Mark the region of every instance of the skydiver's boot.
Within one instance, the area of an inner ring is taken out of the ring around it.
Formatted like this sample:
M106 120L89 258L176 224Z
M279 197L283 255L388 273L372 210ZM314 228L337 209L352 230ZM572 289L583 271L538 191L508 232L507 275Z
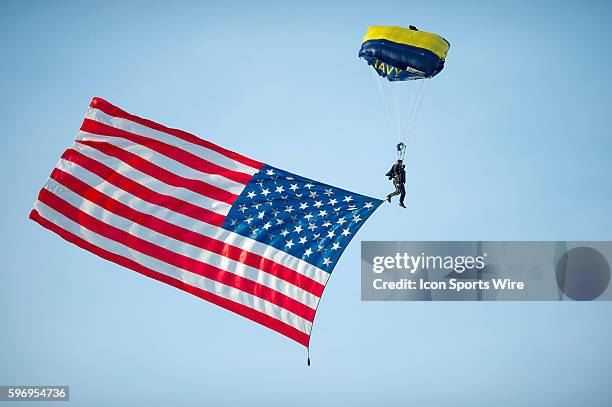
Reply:
M403 202L400 202L399 205L400 206L403 208L407 208L406 207Z
M391 202L391 195L388 195L386 199L390 204Z

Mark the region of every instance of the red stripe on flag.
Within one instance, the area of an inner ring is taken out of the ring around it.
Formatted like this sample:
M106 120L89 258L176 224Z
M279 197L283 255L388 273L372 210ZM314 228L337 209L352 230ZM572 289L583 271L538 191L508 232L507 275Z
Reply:
M289 325L270 316L241 304L216 295L207 291L194 287L176 279L155 271L127 258L108 251L92 244L77 236L65 230L53 223L42 217L36 210L32 210L29 217L44 227L55 233L67 241L72 243L88 251L114 263L189 293L244 317L269 328L307 347L309 342L309 335L296 329Z
M324 289L323 285L287 267L235 246L228 244L168 222L151 215L140 212L104 194L70 174L55 168L50 177L89 201L93 202L105 209L127 219L175 239L212 252L254 268L279 278L308 292L318 297L322 295Z
M195 205L172 196L158 193L126 177L93 159L92 159L73 149L68 149L63 154L61 158L74 163L80 166L102 178L107 182L145 201L215 226L221 226L225 220L225 216Z
M137 135L121 129L117 128L86 118L81 127L82 131L108 137L117 137L126 139L155 151L161 154L196 170L208 174L216 174L242 184L247 184L252 177L252 175L228 169L208 161L192 153L172 145L148 137Z
M146 160L139 156L115 146L106 142L101 142L85 140L76 140L76 142L94 148L107 155L117 158L135 169L172 186L185 188L196 193L231 205L238 196L228 191L212 185L200 180L189 179L175 174Z
M315 310L306 306L298 301L261 284L252 281L231 273L156 245L97 219L85 212L73 206L58 196L45 189L41 189L38 200L77 223L96 233L129 247L139 252L169 264L235 288L270 302L299 316L309 321L314 319Z
M113 105L107 101L98 97L94 97L89 106L98 109L112 116L129 120L159 131L161 131L189 142L217 152L229 158L258 170L265 164L262 163L216 145L208 141L202 139L192 134L176 129L166 127L147 119L132 115Z

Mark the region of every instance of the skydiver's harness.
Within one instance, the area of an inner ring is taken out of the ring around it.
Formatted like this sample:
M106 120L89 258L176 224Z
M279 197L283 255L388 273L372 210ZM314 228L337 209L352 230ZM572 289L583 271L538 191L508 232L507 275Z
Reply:
M398 188L403 184L402 179L402 166L396 163L386 175L389 179L389 180L393 180L393 184Z

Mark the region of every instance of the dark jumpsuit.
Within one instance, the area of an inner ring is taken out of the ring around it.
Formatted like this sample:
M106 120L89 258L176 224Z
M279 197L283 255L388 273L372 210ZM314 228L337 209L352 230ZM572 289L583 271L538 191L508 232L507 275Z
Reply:
M400 195L400 203L404 205L405 191L405 182L406 178L405 173L405 167L403 164L399 164L395 163L392 167L390 171L385 175L393 179L393 183L396 189L393 193L390 194L386 197L389 199L397 195Z

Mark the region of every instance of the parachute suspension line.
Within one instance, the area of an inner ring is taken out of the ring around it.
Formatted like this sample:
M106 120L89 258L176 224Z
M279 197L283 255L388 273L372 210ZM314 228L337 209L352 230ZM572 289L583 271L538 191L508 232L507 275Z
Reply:
M387 79L382 78L376 73L375 69L368 69L370 72L373 81L378 92L380 98L385 108L387 114L391 123L394 123L395 119L394 119L392 110L390 105L389 107L389 100L387 96L387 92L385 91L385 87L383 83ZM392 138L395 139L395 137Z
M415 120L416 112L416 107L419 102L420 94L422 90L423 84L423 80L419 80L417 85L414 87L416 88L412 99L409 113L406 122L404 132L402 139L407 142L408 138L408 133L412 126L412 122Z
M395 141L397 148L401 144L404 148L397 150L399 158L403 159L408 141L410 135L415 124L418 113L424 96L427 91L431 78L426 78L418 80L418 84L412 84L413 80L405 82L415 90L412 92L405 92L401 84L396 81L391 81L379 75L375 69L368 69L374 82L378 93L390 122L392 136ZM406 115L404 119L405 123L402 122L402 106L405 102L407 106Z
M430 83L431 78L427 78L420 80L410 111L406 124L403 140L406 143L414 127L419 110Z
M400 143L402 139L402 132L401 111L401 107L400 86L392 86L395 90L395 102L394 100L395 108L395 129L397 136L397 142Z

